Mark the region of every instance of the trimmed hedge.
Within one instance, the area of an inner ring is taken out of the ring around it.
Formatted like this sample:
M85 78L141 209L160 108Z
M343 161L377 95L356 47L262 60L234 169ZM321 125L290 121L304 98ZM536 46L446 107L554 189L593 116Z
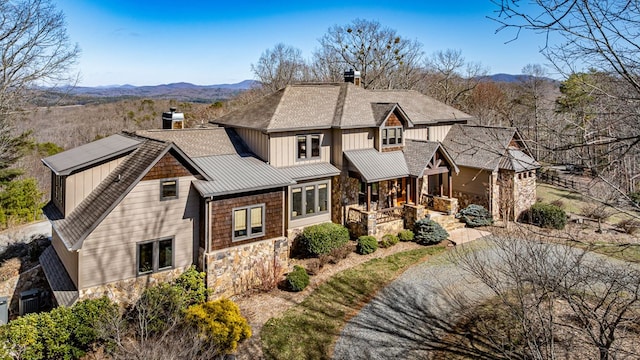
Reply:
M531 223L544 228L551 228L561 230L565 227L567 220L565 211L558 207L550 204L536 203L530 208L529 215Z
M304 229L300 240L302 247L307 254L314 257L331 252L331 251L344 245L349 242L349 233L347 228L341 225L333 223L326 223L310 226Z
M414 233L412 230L406 229L405 230L401 230L398 234L399 241L406 242L414 241Z
M378 242L376 238L372 236L362 235L357 240L357 245L356 250L358 254L365 255L370 254L376 251L378 247Z
M286 275L286 281L290 290L297 292L301 291L309 285L310 280L309 276L304 268L298 265L295 265L293 271Z
M415 222L414 227L414 238L416 243L423 245L431 245L436 244L448 238L449 236L448 232L442 228L440 224L432 220L427 218L423 218Z
M480 205L472 204L461 210L456 216L456 218L460 219L469 227L489 226L494 222L491 215L487 209Z
M399 242L399 238L396 235L392 234L387 234L383 236L381 242L380 240L379 246L382 248L387 248L397 244Z

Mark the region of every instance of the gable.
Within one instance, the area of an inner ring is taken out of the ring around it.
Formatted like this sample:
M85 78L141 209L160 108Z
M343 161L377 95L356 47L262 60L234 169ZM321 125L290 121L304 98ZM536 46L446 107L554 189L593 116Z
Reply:
M196 176L197 172L189 169L188 167L179 160L176 157L172 152L167 152L147 173L142 179L142 181L162 179L189 176Z

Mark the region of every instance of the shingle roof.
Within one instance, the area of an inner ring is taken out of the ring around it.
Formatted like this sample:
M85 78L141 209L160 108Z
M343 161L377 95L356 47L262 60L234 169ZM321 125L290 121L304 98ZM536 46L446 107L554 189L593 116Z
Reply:
M205 156L232 154L237 152L235 147L224 128L214 127L207 127L205 128L196 128L169 130L148 130L136 131L136 135L168 142L174 143L191 158Z
M439 149L441 153L453 168L456 173L460 172L450 155L443 146L439 142L405 139L405 145L403 150L408 169L411 176L421 177L427 165L431 160Z
M55 298L59 306L71 307L78 299L79 293L52 245L48 246L40 256L39 260L48 282Z
M286 167L277 169L286 175L294 180L306 180L327 177L335 176L340 174L340 170L334 166L329 163L321 162L323 163L318 163Z
M369 149L361 149L344 151L344 154L349 162L352 169L357 171L367 182L373 182L398 178L409 176L409 171L402 151L379 152L375 149L371 148Z
M518 172L533 170L540 168L540 164L534 159L521 150L515 149L508 149L507 156L503 157L500 163L500 168L505 169L512 170Z
M100 162L122 156L138 147L141 141L137 139L117 134L56 154L43 159L42 162L58 175L68 175L74 171L81 169Z
M218 196L242 192L259 190L289 185L295 183L292 178L275 168L254 157L242 157L238 155L221 155L195 158L192 160L210 177L211 181L194 181L193 184L202 196Z
M522 162L528 162L532 164L525 156L535 162L530 156L525 153L529 151L521 144L524 148L520 150L510 148L511 141L515 140L519 142L520 138L515 128L481 126L461 125L457 124L452 127L443 142L444 146L453 158L457 165L462 166L494 171L502 168L512 170L522 167ZM516 164L509 160L503 160L514 156L519 159ZM517 150L521 153L515 152L513 153L508 150Z
M84 240L128 193L156 162L174 146L170 143L148 140L143 143L121 163L64 219L52 220L52 225L65 245L70 250L76 250L81 248Z
M471 118L471 116L425 95L411 90L366 90L349 83L327 83L323 84L306 84L290 85L242 109L232 112L212 121L227 126L252 128L267 132L297 130L313 128L317 129L333 127L340 128L354 128L379 126L378 122L385 110L389 110L389 106L379 104L398 104L413 124L427 124L431 123L465 121Z

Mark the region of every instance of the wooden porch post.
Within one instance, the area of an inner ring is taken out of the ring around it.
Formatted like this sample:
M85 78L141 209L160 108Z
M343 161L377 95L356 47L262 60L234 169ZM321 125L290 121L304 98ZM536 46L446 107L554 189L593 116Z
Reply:
M371 195L371 183L367 183L367 196L366 211L368 212L370 211Z
M444 195L444 190L443 177L441 172L439 175L438 173L439 178L440 192L440 197L443 197Z
M420 195L421 190L419 187L419 177L416 177L415 182L415 203L416 205L420 204L421 199L420 198L421 193Z
M452 193L452 174L450 169L448 173L448 178L449 198L453 198Z

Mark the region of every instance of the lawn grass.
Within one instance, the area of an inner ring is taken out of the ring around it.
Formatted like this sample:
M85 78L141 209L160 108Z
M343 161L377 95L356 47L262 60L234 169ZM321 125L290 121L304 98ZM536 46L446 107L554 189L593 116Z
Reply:
M567 213L580 214L583 207L587 206L590 203L588 198L584 197L579 193L554 186L548 184L538 183L536 190L538 199L545 203L551 203L557 200L561 201L563 204L563 208ZM623 220L634 218L611 207L606 207L607 210L614 214L605 220L608 223L616 224Z
M374 259L335 275L311 293L304 301L288 310L281 317L269 319L260 332L264 356L269 359L329 359L336 340L341 330L349 319L381 289L402 273L406 269L431 255L445 251L445 246L431 246L395 254L384 258Z
M640 263L640 245L635 243L629 244L614 244L606 243L602 244L594 243L596 244L591 244L581 247L593 252L601 254L625 261L635 263Z

